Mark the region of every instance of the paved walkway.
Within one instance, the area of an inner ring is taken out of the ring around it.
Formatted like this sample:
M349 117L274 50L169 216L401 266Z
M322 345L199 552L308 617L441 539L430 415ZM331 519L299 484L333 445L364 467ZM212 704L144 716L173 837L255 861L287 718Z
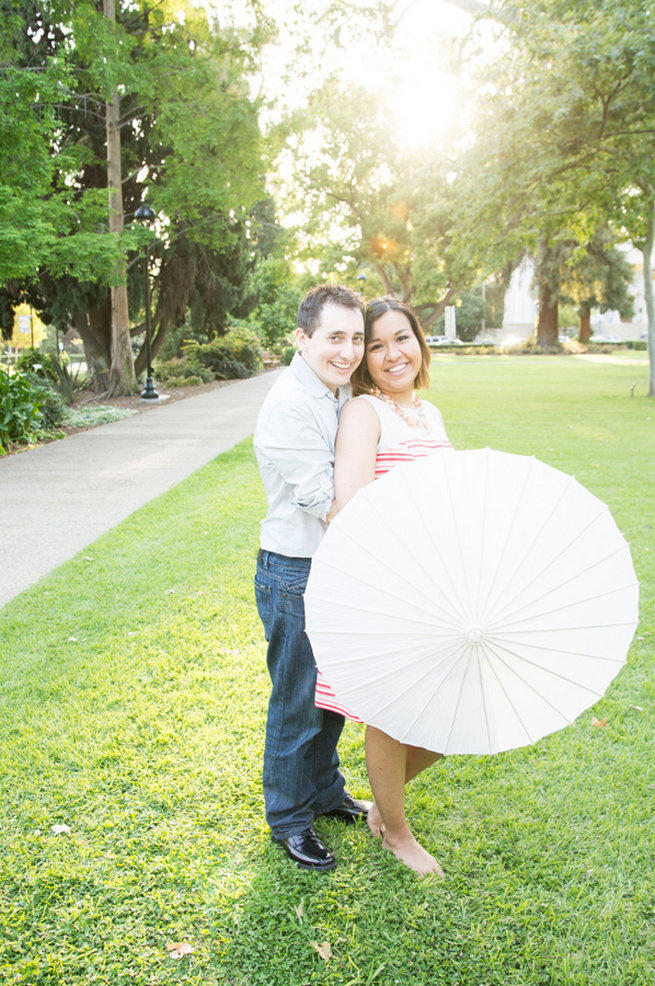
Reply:
M77 553L139 508L251 434L262 400L280 371L271 371L247 380L235 382L194 397L154 406L146 411L0 460L0 607Z

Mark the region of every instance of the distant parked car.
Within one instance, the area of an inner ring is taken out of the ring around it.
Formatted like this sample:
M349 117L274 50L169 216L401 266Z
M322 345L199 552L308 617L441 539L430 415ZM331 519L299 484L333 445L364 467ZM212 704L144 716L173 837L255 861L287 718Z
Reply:
M617 334L593 334L590 339L591 342L604 343L619 343L622 341L620 336Z
M460 345L463 344L461 340L457 338L454 339L444 335L431 335L425 337L426 343L430 346Z

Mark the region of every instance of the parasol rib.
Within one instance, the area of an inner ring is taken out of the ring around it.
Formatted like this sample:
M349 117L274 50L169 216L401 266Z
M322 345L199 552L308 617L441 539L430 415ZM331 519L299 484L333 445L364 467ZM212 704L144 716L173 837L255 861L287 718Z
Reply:
M582 537L606 512L606 508L601 511L583 528L563 546L557 554L550 558L547 564L537 571L531 580L521 585L521 596L548 571L550 567L562 558L564 554L572 548ZM591 571L600 564L626 550L628 544L624 542L615 549L585 568L578 569L574 574L564 581L558 580L555 590L560 587ZM509 600L495 615L499 616L515 602L515 598ZM526 605L531 605L535 599L530 599ZM517 571L521 568L519 564Z

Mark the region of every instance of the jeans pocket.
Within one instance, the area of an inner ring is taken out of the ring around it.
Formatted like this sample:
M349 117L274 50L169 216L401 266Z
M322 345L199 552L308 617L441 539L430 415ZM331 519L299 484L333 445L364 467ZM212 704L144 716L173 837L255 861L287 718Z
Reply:
M268 642L270 636L273 618L273 613L272 592L270 586L261 582L255 577L254 584L257 609L264 628L265 638Z
M292 618L301 622L304 628L305 613L304 608L304 593L306 588L308 577L308 573L303 573L302 575L290 574L283 578L280 587L280 608L287 616Z
M281 582L281 590L285 595L296 596L303 596L306 589L309 573L303 573L299 575L293 574L283 575Z

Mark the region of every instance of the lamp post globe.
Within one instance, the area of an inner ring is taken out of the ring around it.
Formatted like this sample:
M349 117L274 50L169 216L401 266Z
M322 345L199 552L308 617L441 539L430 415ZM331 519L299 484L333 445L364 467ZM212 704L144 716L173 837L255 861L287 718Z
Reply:
M145 292L146 354L146 381L144 389L141 394L141 398L147 400L158 399L159 396L155 389L152 374L151 351L151 322L149 276L149 242L145 248L145 276L144 280ZM137 220L150 223L155 219L155 212L143 203L136 211L134 215Z
M363 272L358 275L356 279L358 283L359 287L359 292L363 297L365 283L367 279L366 275Z

